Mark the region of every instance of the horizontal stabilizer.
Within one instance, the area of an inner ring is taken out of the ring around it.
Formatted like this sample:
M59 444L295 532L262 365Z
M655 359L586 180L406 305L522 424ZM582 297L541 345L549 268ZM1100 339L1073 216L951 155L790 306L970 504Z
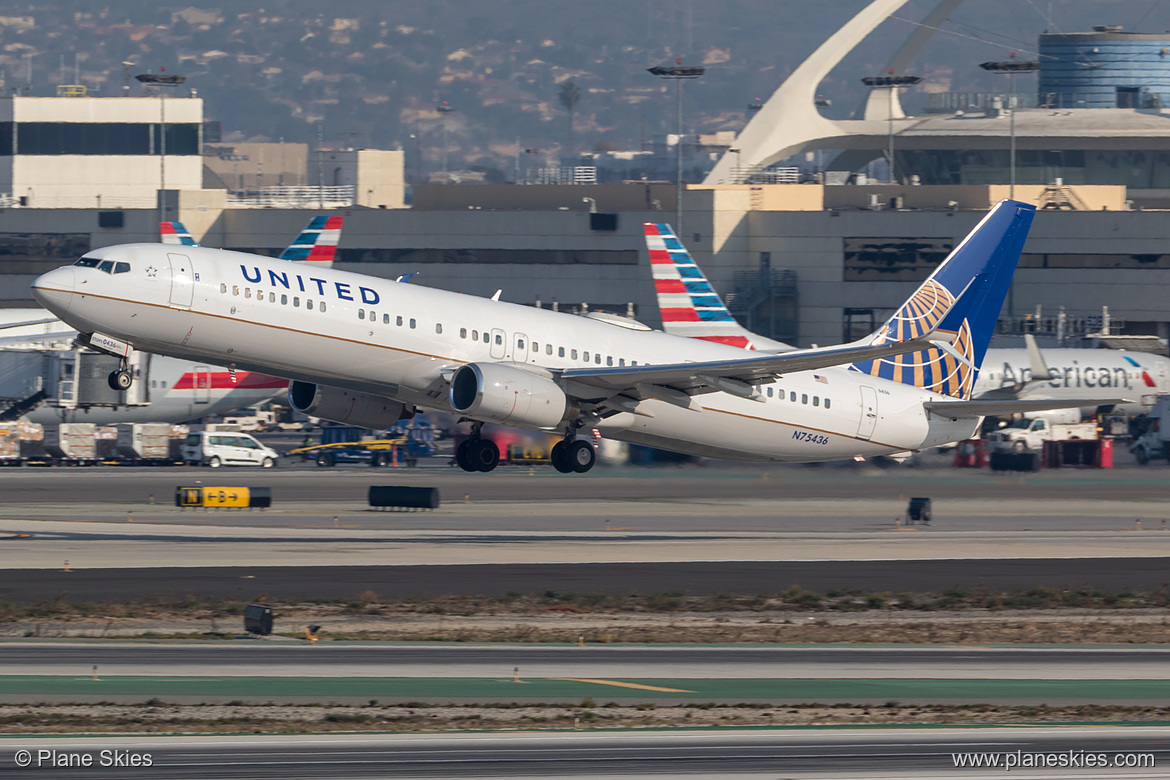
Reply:
M1078 399L995 400L949 401L927 401L923 406L928 411L941 416L956 418L971 418L987 416L1005 416L1017 413L1032 412L1069 408L1103 406L1132 403L1132 400L1116 398L1084 398Z

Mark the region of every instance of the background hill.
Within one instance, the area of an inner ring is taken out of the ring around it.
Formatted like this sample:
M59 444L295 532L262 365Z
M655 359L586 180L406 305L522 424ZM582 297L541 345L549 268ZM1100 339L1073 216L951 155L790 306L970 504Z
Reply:
M226 140L283 140L315 143L320 132L326 144L406 149L409 161L421 155L425 172L437 168L445 135L452 167L478 165L510 174L516 148L539 148L549 159L568 159L569 123L557 94L567 80L580 87L572 140L575 150L643 148L652 136L674 129L673 88L645 72L646 67L676 60L708 67L706 76L684 86L684 120L687 131L739 130L746 121L746 106L754 97L767 97L802 59L865 3L860 0L727 0L717 3L688 0L350 0L328 4L303 0L271 0L261 10L225 4L198 6L130 0L39 0L36 4L0 3L0 68L5 92L52 96L58 83L79 80L98 95L120 94L127 75L161 67L183 74L206 102L206 117L222 121ZM905 101L910 109L924 105L923 91L1003 89L1001 80L978 69L978 61L1034 52L1038 33L1080 31L1105 22L1144 32L1170 29L1170 8L1156 0L993 0L967 3L931 44L913 71L928 80ZM887 59L933 4L915 0L879 29L822 86L833 116L847 116L864 97L859 77L881 72ZM453 111L442 115L435 108L444 100Z

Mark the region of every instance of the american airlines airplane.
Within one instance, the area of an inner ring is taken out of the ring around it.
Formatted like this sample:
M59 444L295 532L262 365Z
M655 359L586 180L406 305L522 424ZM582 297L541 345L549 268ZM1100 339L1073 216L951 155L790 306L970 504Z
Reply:
M1081 412L1092 414L1097 408L1088 402L1106 393L1119 393L1135 400L1114 405L1114 411L1137 415L1151 408L1157 395L1170 393L1170 359L1147 353L1100 349L1039 349L1032 335L1025 336L1026 348L987 349L971 395L976 400L1006 400L1085 399L1082 408L1063 409L1070 421L1079 421ZM689 253L682 249L670 253L671 262L651 265L664 332L737 346L746 349L780 353L797 348L753 333L739 324ZM653 248L663 235L677 241L667 224L649 222L645 228L647 245ZM1028 416L1061 417L1047 411L1024 414Z
M139 244L106 247L86 253L75 265L46 273L33 282L33 294L44 306L78 329L89 346L126 359L136 349L288 377L290 404L307 414L370 428L385 428L423 408L452 412L473 422L471 437L458 448L455 459L467 471L491 471L500 460L497 446L479 433L484 422L556 432L564 437L553 449L553 465L563 473L589 471L595 460L594 447L577 433L596 427L605 436L694 454L746 460L802 462L913 451L970 437L988 413L1069 406L1069 401L971 401L971 391L1035 211L1029 204L1004 200L993 209L889 321L868 338L842 346L771 354L670 335L623 318L581 317L329 269L306 269L270 258L218 250ZM665 265L682 246L674 237L660 236L651 250L651 262ZM118 370L112 380L127 385L133 378ZM112 274L99 270L107 262L122 270Z

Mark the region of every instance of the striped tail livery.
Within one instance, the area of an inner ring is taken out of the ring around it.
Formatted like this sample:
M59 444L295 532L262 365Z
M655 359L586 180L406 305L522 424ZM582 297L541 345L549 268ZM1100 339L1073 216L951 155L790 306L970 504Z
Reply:
M312 219L308 225L291 245L280 255L280 259L307 262L317 267L331 268L333 263L340 237L344 218L340 216L317 216Z

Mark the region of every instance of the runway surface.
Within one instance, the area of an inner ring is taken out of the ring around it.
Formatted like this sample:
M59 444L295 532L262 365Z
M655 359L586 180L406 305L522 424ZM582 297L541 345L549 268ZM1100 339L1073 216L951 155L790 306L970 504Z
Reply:
M776 593L794 585L819 592L835 589L886 592L919 592L982 586L993 591L1047 586L1061 588L1083 586L1113 591L1129 589L1156 590L1170 583L1170 561L1163 558L1110 558L1102 559L1065 559L775 562L767 561L551 565L543 564L428 566L266 567L122 568L60 570L26 569L0 570L0 599L21 603L62 600L74 603L147 598L157 596L254 599L262 594L276 602L356 597L369 590L386 599L441 595L530 593L541 594L549 590L567 593L649 594L677 592L694 595Z
M562 476L540 468L471 475L445 468L406 470L283 468L273 470L145 469L125 468L0 470L0 598L94 600L134 598L149 594L291 598L351 597L370 589L382 596L561 591L621 593L776 592L795 584L814 590L840 589L914 591L982 585L999 590L1038 586L1156 589L1170 583L1170 472L1155 467L1013 475L941 468L719 466L710 468L597 470L586 475ZM171 505L175 486L191 483L272 486L275 504L270 511L180 510ZM371 483L439 486L445 503L435 512L388 512L368 509L364 496ZM909 496L932 497L934 521L930 526L901 524Z
M508 677L516 667L528 678L649 678L669 674L671 678L720 679L781 678L787 679L896 678L965 679L1063 679L1170 680L1170 647L963 647L929 646L851 647L833 646L567 646L368 643L333 644L213 643L42 642L8 641L0 644L0 675L62 675L87 673L94 664L107 676L349 677L488 678Z
M28 750L34 763L41 749L88 755L98 764L101 750L119 750L124 761L132 755L149 755L150 768L141 775L160 778L267 778L478 777L596 777L619 778L671 775L704 778L729 776L783 778L898 777L1029 777L1140 778L1165 777L1170 729L1163 727L1130 728L1071 727L1067 728L898 729L799 731L688 731L661 733L580 733L410 736L378 735L247 737L11 739L0 750L0 763L7 778L45 777L49 753L38 768L15 769L18 750ZM1120 770L1068 768L1054 772L955 769L955 753L995 754L1000 762L1015 752L1104 756L1103 761L1153 765ZM135 770L93 768L58 770L60 777L103 778L135 776Z

